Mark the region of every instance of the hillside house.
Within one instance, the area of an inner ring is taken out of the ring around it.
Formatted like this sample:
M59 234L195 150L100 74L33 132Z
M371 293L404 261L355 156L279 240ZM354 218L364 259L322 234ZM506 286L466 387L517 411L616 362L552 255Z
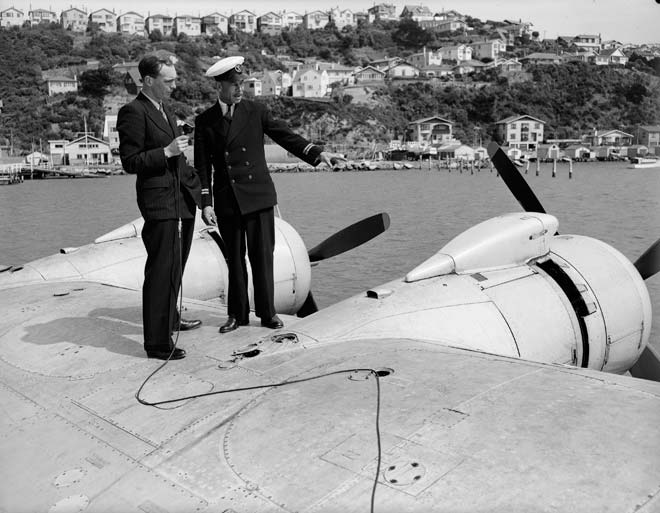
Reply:
M89 14L88 21L91 27L94 23L100 31L108 33L113 33L117 32L117 17L114 12L107 9L99 9Z
M458 19L439 19L436 17L430 20L423 20L419 22L420 27L425 30L439 33L450 32L462 32L468 29L465 21Z
M418 68L426 67L431 66L438 66L442 65L442 55L438 52L434 52L431 50L427 50L425 46L422 52L413 54L408 57L407 60L410 64Z
M371 24L375 21L398 21L399 19L396 13L396 6L392 4L381 3L373 6L367 10L368 20Z
M174 26L174 21L172 17L158 14L153 15L149 16L145 19L145 25L147 34L151 35L156 30L160 31L163 36L170 36L173 34Z
M229 26L235 30L251 34L254 34L257 30L257 16L252 12L247 10L243 10L229 16Z
M23 11L15 8L16 7L11 7L0 11L0 27L5 28L14 26L21 27L25 21L25 16Z
M135 12L131 11L118 16L116 21L117 25L117 31L122 34L131 35L136 34L134 35L145 36L145 21L144 16Z
M257 17L257 29L261 34L277 35L282 32L283 26L282 15L281 15L272 11Z
M544 126L545 122L528 115L515 115L496 122L497 132L500 139L505 145L522 150L528 151L535 150L538 144L542 142L544 138Z
M325 12L319 10L315 10L303 16L303 25L306 29L311 30L321 29L325 27L329 22L329 15Z
M559 55L551 53L536 52L520 58L520 61L526 64L548 65L549 64L560 64L563 62L563 58Z
M88 17L87 13L80 9L71 7L70 9L63 10L60 15L60 23L65 30L69 30L73 32L85 32L88 26Z
M184 14L182 15L177 15L173 21L173 28L176 34L185 34L191 37L196 37L201 35L201 18L199 17Z
M57 94L64 94L70 92L77 92L79 84L76 74L72 77L62 75L58 76L53 76L46 78L48 93L49 97Z
M364 85L369 84L383 84L386 76L386 72L384 71L369 65L356 71L354 75L356 84Z
M349 26L355 26L356 24L354 12L349 9L341 9L338 7L330 9L330 15L329 13L330 20L334 23L338 30L342 29Z
M303 16L297 12L285 10L281 12L283 28L287 28L291 30L303 24Z
M57 14L53 11L48 10L44 9L35 9L28 12L28 15L31 25L37 25L41 23L57 23L58 19Z
M108 143L111 152L114 153L118 152L119 146L119 136L117 128L117 114L109 114L105 116L103 133L103 137Z
M292 96L296 97L315 98L323 97L327 94L329 85L327 72L325 71L306 70L295 75L292 82Z
M402 61L403 62L399 62L386 70L386 74L388 78L392 79L409 78L414 78L419 76L420 72L418 68L406 62Z
M628 57L624 53L622 49L616 48L617 49L604 50L599 53L595 55L590 59L594 64L599 65L625 65L628 61Z
M222 34L228 34L229 18L222 14L216 12L202 17L201 22L201 29L203 33L211 35L219 33Z
M403 10L400 15L400 18L408 18L413 20L419 23L423 21L433 20L434 17L433 14L428 7L420 4L421 5L408 5L404 6Z
M504 41L499 39L493 39L493 40L473 42L470 45L472 49L472 58L477 59L482 59L489 58L493 60L497 60L501 52L506 52L506 45Z
M443 60L451 60L459 63L462 61L467 61L472 60L472 47L464 44L442 47L436 51L441 55Z

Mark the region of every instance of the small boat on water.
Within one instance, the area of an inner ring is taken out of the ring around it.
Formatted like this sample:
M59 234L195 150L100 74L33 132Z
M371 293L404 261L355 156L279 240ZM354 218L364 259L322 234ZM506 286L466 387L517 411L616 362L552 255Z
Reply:
M630 159L630 163L627 167L630 169L659 168L660 166L660 159L647 157L634 157Z

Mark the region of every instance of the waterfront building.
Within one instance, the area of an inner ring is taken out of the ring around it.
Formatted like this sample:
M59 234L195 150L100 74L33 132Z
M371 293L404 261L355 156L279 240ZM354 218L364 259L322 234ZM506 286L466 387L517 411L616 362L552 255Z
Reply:
M177 35L182 34L192 37L196 37L201 35L201 19L202 18L183 14L185 15L177 15L173 21L173 29Z
M326 69L328 76L329 84L333 84L338 83L342 85L352 85L354 82L354 68L342 67L338 66L330 69Z
M84 165L107 164L113 161L109 143L90 135L85 134L69 142L67 141L64 147L64 160L61 164L74 165Z
M354 13L349 9L340 9L339 6L331 9L329 15L330 19L335 25L338 30L340 30L348 26L355 26L356 22Z
M306 29L310 30L321 29L325 27L329 22L329 17L328 13L319 10L315 10L303 16L303 25Z
M257 18L257 30L261 33L272 35L280 34L283 28L283 24L282 15L271 11Z
M119 136L116 125L117 125L117 114L109 114L105 116L103 133L103 137L108 143L111 153L117 153L119 149Z
M224 34L228 34L229 18L222 14L216 12L202 17L201 25L201 29L203 33L210 35L218 33Z
M0 27L6 28L7 27L18 26L18 27L22 26L25 20L24 11L11 7L0 11Z
M373 6L367 10L368 22L380 21L398 21L398 17L396 13L396 6L392 4L381 3Z
M67 164L66 157L65 147L68 142L67 140L50 140L48 141L51 164L56 165L60 165Z
M88 16L86 12L80 9L72 7L61 12L60 19L60 23L65 30L69 30L73 32L86 32L88 25Z
M416 147L422 149L431 146L443 145L456 141L452 135L453 127L453 123L445 119L438 116L418 119L408 123L406 127L406 138L409 147Z
M31 25L37 25L43 23L57 23L58 19L57 14L53 11L48 10L44 9L36 9L29 11L28 15Z
M114 12L107 9L99 9L89 14L89 26L96 24L101 31L108 33L113 33L117 32L117 18Z
M587 144L594 146L628 146L632 144L634 137L635 136L617 129L603 130L599 131L594 129L593 133L584 135L582 140Z
M660 148L660 125L643 125L639 127L638 143L646 145L649 148L651 152L655 152L656 148Z
M149 16L145 19L145 25L147 34L151 35L155 30L159 30L163 36L169 36L173 34L173 30L174 26L173 22L173 18L170 16L157 14Z
M229 25L232 29L250 34L254 34L257 29L257 16L252 12L247 10L243 10L229 16Z
M510 147L528 151L535 150L538 144L544 140L544 128L545 122L541 120L528 115L515 115L496 122L497 134L504 144Z
M145 21L144 16L135 12L131 11L118 16L116 21L117 27L117 31L122 34L145 36Z

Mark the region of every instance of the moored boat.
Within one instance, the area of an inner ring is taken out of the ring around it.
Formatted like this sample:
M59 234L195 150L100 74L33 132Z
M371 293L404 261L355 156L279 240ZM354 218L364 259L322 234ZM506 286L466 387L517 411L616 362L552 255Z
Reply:
M647 157L634 157L630 159L630 163L627 167L630 169L655 168L660 167L660 159Z

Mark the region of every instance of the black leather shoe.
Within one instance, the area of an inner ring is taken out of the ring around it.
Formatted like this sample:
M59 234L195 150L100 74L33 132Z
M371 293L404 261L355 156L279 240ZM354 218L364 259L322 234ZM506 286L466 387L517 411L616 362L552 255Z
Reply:
M272 329L278 329L283 327L283 323L280 318L276 315L275 314L272 318L268 319L261 319L261 326L266 327Z
M240 326L244 326L249 324L249 321L245 320L246 321L239 321L235 318L230 316L225 323L225 324L220 327L219 330L220 333L226 333L232 331L236 329Z
M181 348L175 348L174 351L170 350L148 350L147 353L148 358L153 358L163 360L177 360L185 358L186 354L185 350Z
M179 331L186 331L195 329L201 326L203 321L199 320L188 320L181 318L180 320ZM176 324L175 327L176 329Z

